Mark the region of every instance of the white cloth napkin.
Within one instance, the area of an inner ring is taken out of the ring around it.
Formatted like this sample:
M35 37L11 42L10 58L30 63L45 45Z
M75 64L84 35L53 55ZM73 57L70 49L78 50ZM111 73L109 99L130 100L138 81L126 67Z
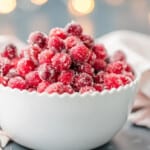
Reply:
M142 76L138 94L134 106L133 105L134 113L128 118L135 124L143 126L148 127L150 128L150 77L150 51L149 53L150 45L150 36L134 32L128 31L116 31L103 36L103 37L97 39L97 42L103 43L106 47L108 50L109 54L113 53L117 50L122 50L127 56L128 61L134 68L136 72ZM20 48L25 46L25 44L16 38L12 37L4 36L0 36L0 49L3 49L4 46L9 43L14 43ZM2 131L0 131L0 148L2 148L6 146L10 139L8 135L7 135Z

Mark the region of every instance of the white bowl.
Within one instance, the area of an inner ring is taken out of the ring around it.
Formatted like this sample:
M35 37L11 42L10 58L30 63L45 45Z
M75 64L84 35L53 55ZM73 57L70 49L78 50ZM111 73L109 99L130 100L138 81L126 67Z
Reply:
M100 93L96 92L92 93L82 94L76 93L71 95L67 94L60 95L56 94L49 95L44 93L43 94L39 94L35 92L30 93L26 91L13 90L8 87L0 86L0 124L3 130L6 131L13 140L20 144L33 149L44 150L86 150L94 148L104 144L110 140L122 127L126 121L132 105L136 91L137 87L138 79L136 80L129 84L129 85L108 91L104 91Z

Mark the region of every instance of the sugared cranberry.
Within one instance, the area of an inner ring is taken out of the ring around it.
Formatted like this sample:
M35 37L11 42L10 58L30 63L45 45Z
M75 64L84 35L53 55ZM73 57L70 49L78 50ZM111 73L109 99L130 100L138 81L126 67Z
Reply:
M92 65L93 65L96 59L96 55L93 51L89 51L89 56L88 63Z
M56 52L61 52L65 47L65 45L62 39L58 38L60 37L52 36L54 37L49 37L48 44L48 48L51 49Z
M103 83L104 81L105 72L103 71L101 71L97 73L94 78L95 83Z
M70 54L73 61L77 63L82 63L87 62L87 61L89 57L89 50L86 46L82 45L77 45L71 48L73 49L70 50Z
M93 80L92 76L88 75L90 74L85 73L81 73L81 74L76 75L74 79L74 85L77 90L78 90L82 87L88 86L92 86L93 84Z
M122 78L121 80L120 75L112 73L110 74L105 75L104 80L104 85L106 89L118 88L119 87L123 85Z
M78 24L74 22L71 23L66 26L66 31L69 35L80 36L81 35L83 30L81 26L81 25Z
M70 49L75 46L81 43L80 39L78 37L74 36L70 36L66 38L65 41L65 47L67 50L68 52L69 50Z
M33 88L38 86L38 85L41 81L41 80L37 71L32 71L28 73L25 77L27 83L29 87L33 87Z
M54 55L52 59L52 66L55 70L56 68L56 71L61 72L62 70L66 70L70 68L71 64L71 59L69 55L65 53L58 53Z
M38 84L37 88L37 92L41 93L45 91L45 90L51 83L47 81L42 81L42 82Z
M5 48L3 53L2 54L3 57L8 57L6 58L12 59L16 57L17 57L17 50L16 46L12 44L8 44Z
M95 53L98 59L105 59L107 57L107 53L105 48L103 44L95 44L93 48L93 50Z
M121 61L117 61L115 62L111 62L113 63L108 64L106 71L110 73L114 73L119 74L123 73L124 69L125 71L126 63L124 63Z
M93 85L93 87L97 90L95 91L101 92L103 89L103 85L101 84L97 84L99 83Z
M6 78L8 77L0 76L0 84L5 85L3 86L7 86L8 80L10 79Z
M39 63L41 64L45 63L50 64L51 62L51 60L54 55L54 51L50 50L45 50L41 52L38 56Z
M94 39L89 35L84 35L86 34L82 35L81 35L80 39L82 40L85 45L89 48L92 48L94 45Z
M13 77L18 76L18 74L16 70L16 68L11 68L7 74L8 75L6 75L9 79Z
M59 77L58 76L58 81L63 83L64 84L71 84L73 81L74 76L74 72L70 70L66 71L62 71Z
M42 80L49 81L53 81L54 80L56 75L56 71L49 65L45 63L43 64L42 64L39 66L37 71L38 71L39 76L41 79Z
M26 81L21 77L18 76L16 77L11 78L8 82L8 86L12 88L16 88L22 90L26 88Z
M97 71L105 70L106 66L107 65L105 61L101 59L96 59L93 65L94 69Z
M120 50L119 50L115 52L111 58L111 62L118 61L126 61L126 55L124 54L125 53Z
M67 37L67 33L65 32L63 28L54 28L50 30L49 36L56 36L62 39L65 39Z
M80 65L78 69L79 72L84 72L89 74L93 76L94 70L94 69L90 64L86 63L81 65Z
M28 39L28 43L32 45L36 45L43 49L47 48L48 36L44 33L37 31L35 32L34 32L30 34Z
M81 94L89 92L87 93L92 92L96 91L96 90L94 87L90 86L84 86L86 87L81 87L80 91L79 91Z
M17 73L21 76L24 76L31 71L33 71L35 67L35 66L32 60L31 60L27 58L23 58L19 60L17 66L16 71L17 69Z
M64 85L64 84L60 82L55 82L57 83L53 83L46 88L45 92L48 92L49 94L53 93L64 94L62 93L67 93L72 94L74 92L71 86L67 85Z

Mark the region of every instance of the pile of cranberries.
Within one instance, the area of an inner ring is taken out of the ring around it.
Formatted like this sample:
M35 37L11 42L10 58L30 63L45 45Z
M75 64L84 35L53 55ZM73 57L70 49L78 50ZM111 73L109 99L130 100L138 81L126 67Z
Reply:
M0 83L4 85L12 88L16 88L21 90L25 89L29 91L36 91L40 93L44 92L51 93L55 92L61 94L65 92L71 94L75 92L85 93L86 92L96 91L100 92L106 89L118 88L127 84L134 80L134 75L133 70L130 65L126 61L126 57L122 51L118 51L112 56L108 56L107 52L104 45L94 43L94 39L90 36L83 33L83 29L79 24L72 22L64 28L55 28L51 29L49 35L41 32L35 32L31 33L28 39L28 46L22 50L19 54L15 45L11 44L7 45L4 49L0 54Z

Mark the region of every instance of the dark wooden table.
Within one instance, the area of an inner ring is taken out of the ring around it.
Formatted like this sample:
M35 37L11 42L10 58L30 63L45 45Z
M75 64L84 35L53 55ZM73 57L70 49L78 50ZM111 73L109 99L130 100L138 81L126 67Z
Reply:
M138 127L134 126L129 123L127 123L124 127L109 143L104 145L104 146L94 149L95 150L150 150L150 129L142 128L143 127ZM28 149L23 147L18 145L19 144L13 143L9 143L7 147L3 150L30 150Z

